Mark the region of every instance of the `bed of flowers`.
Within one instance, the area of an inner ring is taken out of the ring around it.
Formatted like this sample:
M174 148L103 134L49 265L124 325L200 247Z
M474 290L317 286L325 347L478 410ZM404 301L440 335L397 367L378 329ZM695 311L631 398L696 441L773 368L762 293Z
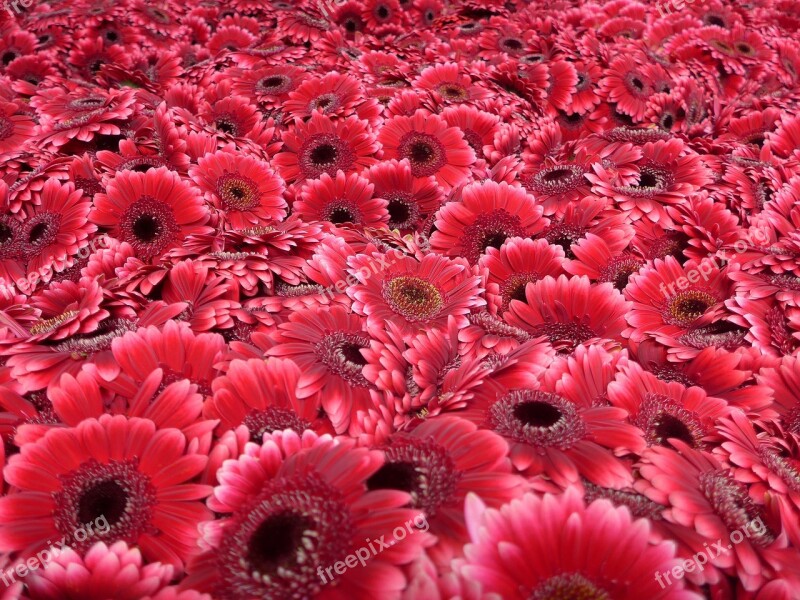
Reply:
M642 2L375 0L275 1L14 0L0 15L0 599L442 600L799 599L800 592L800 1L776 0Z

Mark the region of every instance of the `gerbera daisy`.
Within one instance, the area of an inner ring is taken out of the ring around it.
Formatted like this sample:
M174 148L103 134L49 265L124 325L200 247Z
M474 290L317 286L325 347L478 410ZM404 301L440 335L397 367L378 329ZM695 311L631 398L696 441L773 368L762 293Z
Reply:
M313 429L320 433L334 433L327 419L319 419L316 403L299 399L297 393L301 372L295 363L289 360L270 357L266 359L235 360L231 362L225 375L214 380L213 386L214 392L213 400L206 404L205 411L207 417L220 419L220 429L224 431L243 425L247 427L251 441L260 443L264 434L291 429L300 434L307 429Z
M346 174L342 171L338 171L333 178L325 172L316 180L308 181L301 190L300 199L293 204L293 213L306 220L317 220L328 221L336 225L345 223L373 227L384 225L388 221L387 200L373 196L374 186L365 178L356 173Z
M103 292L98 281L88 278L84 278L78 283L67 281L51 283L45 290L30 299L31 305L39 312L40 318L30 329L31 341L60 340L78 334L85 334L93 332L101 321L109 316L109 312L101 307Z
M209 502L210 509L227 516L203 524L203 552L190 565L185 588L211 592L216 597L244 600L256 597L281 598L293 595L329 600L345 597L366 597L386 600L398 596L405 585L405 578L397 565L414 560L431 540L420 528L427 529L424 517L417 510L406 508L410 494L392 490L368 491L366 483L383 464L383 452L354 447L352 439L321 437L307 430L301 436L291 430L266 436L262 445L246 444L241 458L225 462L219 474L220 483ZM367 562L341 574L332 572L333 565L361 546L378 539L389 539L397 527L404 529L403 540L375 555Z
M605 340L619 344L623 342L622 333L625 328L625 315L630 309L630 305L610 283L591 284L587 277L567 277L562 275L557 278L547 276L526 286L525 293L526 303L513 299L505 318L508 323L521 328L535 336L545 335L556 350L563 353L570 353L580 344L585 344L593 340Z
M409 117L398 115L385 122L378 136L378 141L383 145L384 155L387 159L408 159L414 176L419 177L434 176L442 187L450 189L468 180L471 166L475 160L475 154L458 128L448 126L447 122L437 115L432 115L421 109Z
M204 226L209 217L208 212L196 190L183 181L179 175L164 167L141 173L130 171L119 172L108 185L105 193L96 194L90 220L98 225L109 228L114 237L131 245L137 256L145 260L154 258L181 242L188 235L204 233L210 230Z
M405 336L412 336L424 329L431 329L445 326L449 317L454 315L459 323L466 324L466 316L472 309L486 305L481 296L480 279L463 259L452 260L433 254L427 254L419 260L395 252L385 256L374 254L370 257L362 254L351 258L348 262L350 272L359 282L347 288L347 292L353 301L353 311L366 316L369 327L383 327L385 322L390 321L401 327Z
M228 73L232 80L233 92L239 95L246 96L252 100L258 102L266 108L272 108L280 106L290 92L298 87L306 75L306 71L302 68L290 65L278 65L274 66L266 66L256 69L233 69Z
M422 423L409 434L399 433L392 436L386 444L380 447L386 455L386 463L366 481L369 490L390 489L408 492L411 497L410 506L423 512L429 521L430 531L438 537L438 546L427 553L433 552L446 562L453 553L459 553L462 546L467 540L463 508L465 498L469 492L477 493L489 506L496 508L519 495L523 488L524 479L511 474L511 467L507 457L508 446L501 437L489 431L481 430L468 421L452 416L443 416Z
M103 600L110 598L121 600L210 600L210 596L194 592L180 592L170 584L176 571L172 565L154 562L144 565L141 551L122 540L109 545L101 541L93 545L83 558L71 548L65 548L49 562L36 570L31 570L25 580L26 589L25 597L31 600Z
M288 94L288 99L282 104L282 110L292 119L306 119L316 112L320 112L325 115L342 118L352 116L372 123L380 113L377 102L373 99L365 99L362 87L358 79L351 76L333 72L319 78L314 78L306 80L293 91Z
M4 102L0 101L0 154L21 150L33 136L34 126L34 121L31 115L26 111L21 110L18 104L11 102Z
M578 488L570 487L561 495L527 495L498 509L488 508L475 494L467 497L466 520L472 543L465 546L465 559L457 561L456 568L468 579L482 584L484 593L491 593L508 600L535 600L558 597L571 598L612 598L620 600L634 600L644 597L662 600L699 600L701 596L687 590L681 580L661 587L653 574L667 573L683 564L676 555L675 545L668 542L654 542L651 536L651 525L647 519L633 520L627 507L615 508L608 500L598 500L586 505Z
M340 170L347 172L367 167L377 162L374 156L379 147L367 123L354 117L335 121L315 111L308 122L296 121L293 127L283 133L284 149L271 160L287 183L307 179L314 179L325 173L333 177Z
M445 63L425 68L413 83L415 88L432 91L445 103L458 103L470 101L481 101L491 96L490 92L486 89L473 83L471 77L465 73L459 73L459 65L455 63ZM479 156L483 145L476 148L473 144L473 148Z
M370 345L370 337L365 330L363 318L340 306L333 306L327 309L313 308L290 313L288 321L280 324L271 334L274 345L266 351L268 355L291 359L301 369L301 375L297 388L297 397L304 402L323 409L333 424L337 432L345 431L350 424L351 416L357 410L371 404L370 393L372 386L362 373L366 360L361 351Z
M431 237L431 247L434 251L451 256L463 256L473 265L489 247L500 248L507 239L515 237L530 237L542 231L549 221L542 218L542 209L524 189L490 181L467 185L462 191L461 201L446 203L436 215L436 229Z
M32 206L29 214L20 226L21 251L28 262L28 272L52 272L51 268L61 272L67 265L68 259L75 254L97 228L94 224L88 222L87 217L91 209L91 203L81 190L76 190L72 183L62 184L57 178L50 178L45 183L41 191L37 196L38 202L36 206Z
M564 253L560 246L551 245L544 239L533 240L514 237L505 241L500 248L488 247L478 263L488 274L486 296L493 299L492 308L502 315L507 311L512 300L526 301L525 294L527 283L537 281L546 276L558 277L563 274L562 264L564 260Z
M30 556L49 545L48 540L64 538L69 546L81 554L95 541L110 543L121 541L138 545L146 559L172 564L179 568L195 547L197 536L196 523L209 517L210 513L200 501L210 493L211 488L185 483L203 470L207 460L206 456L188 450L184 435L177 429L157 429L151 420L104 415L97 419L87 419L75 428L52 429L37 442L24 445L19 454L9 460L4 473L6 479L19 489L18 493L0 499L0 511L4 516L0 531L0 548ZM102 516L110 527L104 532L98 527L90 540L78 540L74 533L87 524L94 523Z
M254 225L263 225L272 220L281 220L286 216L287 206L282 196L284 189L283 182L266 164L251 157L224 151L220 151L213 154L208 154L199 160L197 165L190 168L189 175L204 193L207 200L211 201L224 220L229 221L233 228L240 229Z
M375 186L374 195L386 201L389 218L387 225L390 229L397 229L404 233L417 231L424 221L429 217L441 206L444 195L434 177L414 177L409 161L405 159L401 161L393 160L380 162L369 169L366 174L371 183Z

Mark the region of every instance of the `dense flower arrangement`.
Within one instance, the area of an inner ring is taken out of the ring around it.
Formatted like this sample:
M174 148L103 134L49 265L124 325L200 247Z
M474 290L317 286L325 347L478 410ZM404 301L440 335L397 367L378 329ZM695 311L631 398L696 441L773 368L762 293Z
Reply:
M800 1L790 0L664 2L545 0L299 0L149 2L144 0L14 0L0 15L0 599L438 600L799 599L800 583Z

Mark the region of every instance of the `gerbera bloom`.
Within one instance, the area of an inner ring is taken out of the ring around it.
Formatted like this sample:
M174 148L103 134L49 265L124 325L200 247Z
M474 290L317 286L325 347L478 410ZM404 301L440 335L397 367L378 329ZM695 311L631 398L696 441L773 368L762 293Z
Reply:
M60 271L66 267L69 258L75 254L97 228L94 224L88 222L87 217L91 209L91 203L81 190L76 190L72 183L62 184L57 178L50 178L45 183L41 191L37 196L38 202L31 210L25 221L20 225L21 251L28 262L28 272L46 271L53 269Z
M422 71L418 78L413 82L414 88L433 91L445 103L457 103L484 100L492 94L486 89L473 83L471 77L464 73L459 73L459 65L455 63L445 63L428 67ZM472 147L479 155L483 145L478 148Z
M351 76L333 72L319 78L307 79L293 91L288 94L288 99L282 104L282 110L292 119L305 119L317 112L334 117L342 118L352 116L372 123L380 113L377 102L373 99L365 100L363 90L358 79Z
M258 102L266 108L273 108L281 105L291 91L298 87L306 75L306 70L290 65L277 65L275 66L266 66L256 69L233 69L229 72L232 82L233 90L235 94L246 96L252 100Z
M90 220L98 225L109 228L114 237L131 245L139 258L146 260L154 258L181 242L188 235L204 233L209 230L204 225L210 216L199 194L177 174L162 167L157 169L151 169L144 173L125 171L118 173L108 185L105 193L96 194Z
M625 409L630 416L630 421L641 429L648 444L671 447L671 438L678 439L693 448L706 449L712 439L716 437L714 428L717 419L729 415L731 410L725 400L710 397L698 386L687 387L677 382L663 382L631 360L608 388L608 399L612 405Z
M726 278L714 261L706 260L699 264L689 260L683 267L673 256L667 256L664 260L656 259L651 266L632 276L625 290L625 297L633 301L632 310L626 317L631 327L626 333L633 341L639 342L650 336L656 336L661 341L668 338L690 340L687 336L694 331L713 324L724 316L723 303L728 295Z
M731 531L748 532L739 543L730 544L730 551L709 556L709 563L725 573L734 573L746 590L756 590L769 579L769 573L789 566L791 559L785 540L774 530L768 509L755 503L748 492L748 487L740 481L716 459L705 453L695 450L677 440L673 443L677 449L653 447L645 451L639 469L643 479L637 482L636 488L650 499L668 507L662 514L668 521L693 530L694 535L682 536L685 543L689 544L691 553L707 550L708 540L732 540ZM704 582L715 582L719 574L714 570L708 569L696 575Z
M213 400L205 405L206 417L220 419L220 429L224 431L243 425L247 428L251 440L260 444L264 433L291 429L300 434L307 429L313 429L321 433L334 433L327 419L319 419L316 403L299 399L297 393L301 372L295 363L289 360L271 357L266 359L235 360L231 362L225 375L214 380L213 386L214 392Z
M681 580L665 586L660 586L653 574L667 573L683 564L677 557L674 544L667 542L653 542L650 522L645 519L633 520L627 507L614 507L608 500L598 500L586 505L578 488L570 487L561 495L527 495L498 509L488 508L475 494L467 498L466 519L472 542L465 547L465 558L457 562L456 567L466 579L482 584L484 593L492 593L507 600L521 600L553 598L613 598L617 600L634 600L644 597L662 600L699 600L701 596L686 590Z
M688 195L711 183L711 175L698 155L688 152L681 139L673 139L644 144L641 149L642 157L636 164L638 176L620 178L616 170L607 168L599 162L593 164L595 174L587 173L585 177L593 183L593 192L600 195L614 198L622 209L631 211L634 218L645 217L652 221L668 225L671 221L668 213L663 206L682 203Z
M366 360L361 351L370 345L370 337L365 330L363 318L340 306L333 306L327 309L313 308L290 313L288 322L281 323L270 335L275 345L267 350L267 355L291 359L301 369L301 376L297 386L297 397L316 408L321 406L332 422L337 432L345 431L350 424L351 416L357 410L371 404L370 393L372 386L362 373Z
M387 226L391 229L397 229L404 233L418 231L423 222L441 206L444 196L434 177L414 177L409 161L405 159L401 161L393 160L380 162L369 169L366 175L375 188L374 193L376 197L386 200L389 219Z
M485 305L485 301L480 297L480 279L463 259L452 260L433 254L427 254L419 260L395 252L385 256L374 254L370 257L362 254L351 258L348 262L350 272L359 282L347 288L347 292L353 301L353 311L366 316L369 327L383 327L385 322L390 321L401 327L405 336L412 336L422 330L443 327L450 316L454 316L460 324L466 324L466 315L474 308Z
M227 137L243 138L253 131L262 119L260 114L255 106L249 103L247 98L240 96L230 96L211 103L206 103L199 116L205 122L217 132Z
M533 240L514 237L505 241L500 248L488 247L478 263L488 274L486 296L494 300L490 306L501 315L507 311L512 300L525 301L526 285L547 276L557 277L563 274L562 264L564 260L564 253L560 246L551 245L544 239Z
M172 565L153 561L144 566L141 550L131 547L123 540L108 545L101 541L93 545L83 558L71 548L65 548L49 562L38 569L30 571L25 580L26 589L25 597L31 600L104 600L111 597L120 600L140 600L144 598L151 600L210 600L210 596L194 592L180 592L168 584L174 579L175 569Z
M631 276L636 273L644 266L645 262L635 254L621 251L628 246L627 236L618 240L613 240L609 243L601 237L587 232L585 237L576 244L571 245L571 250L575 258L566 262L563 269L573 275L587 275L592 281L601 282L610 282L620 291L625 290Z
M468 185L462 191L461 201L446 203L436 215L436 229L431 237L431 247L434 251L451 256L463 256L473 265L489 247L500 248L507 239L515 237L530 237L542 231L549 221L542 218L542 208L523 188L510 186L504 182L485 181Z
M485 157L484 146L491 146L495 136L500 130L498 117L487 112L481 111L471 106L465 105L447 108L442 112L442 116L449 125L460 128L465 139L472 148L479 159Z
M526 286L525 293L526 302L512 300L505 318L508 323L521 328L535 336L545 336L556 350L563 353L570 353L580 344L585 344L593 340L608 340L622 344L622 333L625 328L625 316L631 306L610 283L592 284L587 277L567 277L562 275L557 278L547 276Z
M475 161L475 153L464 138L463 132L456 127L450 127L444 119L421 109L409 117L398 115L385 122L378 136L378 141L383 145L384 155L387 159L408 159L414 176L419 177L434 176L442 187L450 189L468 180L471 166Z
M60 340L78 334L92 333L101 321L109 316L109 312L101 307L103 292L98 281L86 277L78 283L67 281L51 283L42 293L32 297L29 302L39 312L40 318L30 329L31 341Z
M393 490L368 491L367 482L383 464L383 452L354 447L353 440L316 435L309 430L300 435L291 430L266 436L262 445L246 443L242 457L225 462L219 473L220 484L209 501L210 508L226 517L203 524L203 552L192 563L183 586L231 599L304 597L331 600L345 597L387 599L398 597L406 581L398 565L414 560L432 540L420 529L428 527L419 511L406 507L410 499L409 494ZM357 548L373 540L389 539L396 527L405 528L404 540L373 556L362 566L334 576L331 567Z
M69 546L81 554L95 541L111 543L121 540L138 546L147 560L168 563L180 568L195 546L197 538L196 524L211 515L200 501L212 491L206 486L185 484L203 470L208 457L187 450L186 439L178 429L157 429L151 420L104 415L97 419L87 419L75 428L52 429L37 442L23 445L19 454L9 460L4 473L6 479L19 489L18 493L0 499L0 511L3 515L3 523L0 527L0 548L30 556L49 546L48 540L64 538ZM105 533L98 527L88 540L78 540L74 533L87 524L95 523L103 516L109 525Z
M325 173L333 177L340 170L347 172L367 167L378 161L373 157L379 147L367 123L356 118L332 120L328 116L315 112L307 122L296 121L293 127L283 133L284 149L271 160L277 167L281 176L288 182L307 179L314 179Z
M0 154L21 150L33 136L34 126L34 121L30 114L26 111L22 111L17 103L0 101Z
M306 220L317 220L328 221L336 225L345 223L373 227L381 226L388 221L387 200L373 196L374 186L365 178L356 173L346 174L342 171L338 171L333 178L325 172L316 180L309 181L304 185L300 194L300 199L293 204L293 213Z
M282 180L269 168L268 164L250 157L225 151L220 151L213 154L208 154L199 160L197 165L190 168L189 175L205 194L206 199L213 203L222 218L230 223L233 228L240 229L253 225L265 224L273 220L281 220L286 216L287 206L282 196L284 189Z
M96 91L80 90L69 92L62 88L54 87L39 90L30 100L30 104L39 111L40 126L42 130L41 142L46 142L58 147L63 146L73 138L83 142L89 142L97 135L119 135L121 131L118 124L131 115L134 109L135 95L132 90L100 92Z
M452 416L443 416L422 423L409 434L396 433L380 448L386 455L386 463L366 481L369 490L389 489L407 492L411 497L410 506L423 512L429 522L430 532L438 537L438 546L426 552L433 552L447 562L452 553L458 553L468 538L464 520L464 500L470 492L477 493L490 507L497 508L521 493L524 481L521 477L511 474L511 465L507 458L508 445L501 437L489 431L481 430L468 421Z

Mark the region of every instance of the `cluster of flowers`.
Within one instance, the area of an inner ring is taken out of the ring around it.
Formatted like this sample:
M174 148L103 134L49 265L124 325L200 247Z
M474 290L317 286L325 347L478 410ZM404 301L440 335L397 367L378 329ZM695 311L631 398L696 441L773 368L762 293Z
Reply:
M800 5L796 0L702 1L666 15L644 1L403 0L269 1L43 0L0 12L0 452L0 566L5 572L102 515L110 527L0 591L2 599L521 599L797 599L800 593ZM328 582L317 573L422 514L429 525ZM697 570L680 566L755 520L765 525ZM682 573L661 585L657 573Z

